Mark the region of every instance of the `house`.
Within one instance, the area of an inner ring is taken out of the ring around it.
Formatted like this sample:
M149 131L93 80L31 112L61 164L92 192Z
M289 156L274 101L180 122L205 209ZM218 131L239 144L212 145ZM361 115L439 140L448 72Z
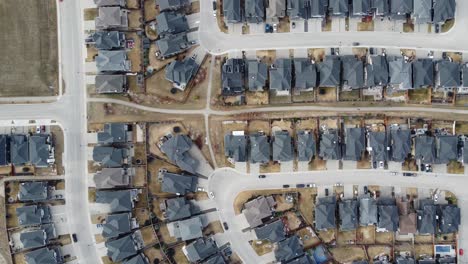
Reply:
M99 50L96 59L96 64L98 72L127 72L131 71L131 61L127 59L127 54L125 50Z
M387 139L387 133L385 132L369 132L369 151L371 155L373 163L374 162L384 163L387 161L388 157L388 151L389 149Z
M129 11L119 6L106 6L104 7L99 7L98 15L95 19L95 26L96 30L112 30L127 29L129 25L128 20L128 15Z
M338 87L341 83L341 62L340 57L336 56L327 56L324 61L318 64L319 78L319 86L322 87Z
M371 14L371 5L370 1L372 0L352 0L352 15L357 16L366 16L370 14Z
M165 76L166 80L172 82L174 87L184 91L190 82L195 76L200 66L197 63L193 57L188 57L181 61L179 60L175 60L165 67Z
M286 16L286 0L266 0L266 22L269 23L277 23L279 22L279 18L282 18Z
M399 218L398 209L395 203L395 199L380 199L378 206L378 216L377 231L390 232L397 232L399 225Z
M457 136L451 135L440 135L435 138L436 144L436 157L437 155L436 163L441 164L447 164L451 161L457 161L459 156L459 151L458 144L459 140Z
M148 258L142 253L141 253L137 255L128 259L123 261L122 264L149 264L150 262Z
M226 61L222 67L222 95L227 96L238 95L243 93L245 89L244 79L245 77L245 63L243 59L233 59L231 58Z
M463 144L463 148L462 150L463 154L462 159L463 159L463 163L466 164L468 163L468 142L466 141L465 140Z
M434 205L434 201L431 199L423 199L425 200L420 200L420 208L417 212L418 219L417 224L418 230L420 234L435 234L436 232L437 225L436 218L436 206Z
M298 130L297 133L297 148L296 146L297 152L297 159L300 161L310 161L316 154L316 145L315 136L313 132L312 131L304 130Z
M365 196L360 198L359 203L359 224L362 226L374 225L377 224L378 220L378 210L377 203L375 199L368 196Z
M415 19L415 23L418 24L422 24L431 23L432 21L432 4L433 0L414 0L414 9L412 17Z
M263 220L272 216L272 209L276 204L276 203L272 196L261 196L249 201L244 204L244 208L242 211L250 227L253 228L257 227L263 224Z
M218 250L218 248L214 239L207 237L202 237L204 238L199 238L197 239L193 242L185 246L183 246L182 250L190 263L198 263L203 260L206 259L212 255L216 254Z
M187 33L183 32L184 33L166 35L166 36L156 41L156 45L159 51L155 55L163 59L171 57L183 52L190 48L194 44L188 40Z
M338 204L339 208L340 224L340 230L343 231L348 231L357 229L358 225L359 225L358 218L358 201L354 199L349 199L341 201Z
M349 12L349 4L348 0L329 0L329 7L328 5L329 10L329 14L333 16L346 16Z
M161 151L166 154L169 160L170 161L175 164L181 169L190 173L195 173L195 172L199 166L199 161L192 157L192 156L189 152L193 144L191 139L186 135L182 135L178 134L176 135L172 135L166 136L167 138L160 147Z
M338 131L330 131L327 133L323 133L321 134L319 150L319 155L322 159L327 160L340 160L341 158L341 147L340 140L338 135Z
M392 16L399 18L406 15L407 14L412 14L414 9L413 4L413 0L390 0L390 12Z
M433 3L433 22L436 23L443 23L447 21L447 20L454 19L455 17L456 1L454 0L434 0Z
M48 167L50 163L52 163L54 159L53 152L50 150L52 149L51 142L51 135L41 134L39 135L33 135L29 137L29 159L30 163L37 167Z
M97 31L91 35L91 37L94 43L95 47L99 50L104 50L121 49L125 48L126 41L125 34L124 32L114 31Z
M368 64L366 65L367 81L367 86L371 87L380 86L384 86L388 84L389 80L389 68L386 56L378 55L373 55L368 57Z
M205 261L204 260L203 264L227 264L226 260L224 259L223 254L219 253L216 254L210 257Z
M412 89L413 87L412 79L413 75L413 71L412 64L406 60L402 57L393 57L389 59L389 70L390 80L389 84L394 88L402 90ZM391 0L396 1L398 0Z
M387 16L390 12L389 0L371 0L371 7L374 11L375 15L380 16Z
M31 249L35 248L42 247L48 244L50 240L56 239L58 237L56 233L55 228L53 224L48 224L46 225L42 225L40 228L32 230L26 231L20 233L19 239L22 244L24 249Z
M224 149L225 155L228 159L234 161L231 163L240 162L246 162L248 157L247 156L247 139L248 139L246 135L244 135L244 131L234 131L231 133L227 133L224 137Z
M399 233L404 235L405 234L415 234L417 230L417 213L413 213L415 212L403 215L400 215L399 220Z
M223 11L224 19L225 23L239 23L243 21L243 15L241 12L241 1L239 0L224 0L223 3Z
M16 216L18 220L18 224L23 227L25 226L45 224L46 223L50 223L52 220L52 218L49 206L43 205L37 204L39 205L27 205L20 207L16 208Z
M125 7L126 5L126 0L94 0L94 2L98 7L105 6L118 6Z
M164 192L171 193L179 195L184 195L191 192L195 192L197 182L197 178L188 175L171 173L164 170L159 172L159 177L161 181L161 191Z
M48 183L43 181L30 181L28 182L24 182L20 183L19 188L18 197L19 201L25 202L26 201L30 201L35 202L44 201L50 198L49 196Z
M272 141L273 155L273 161L278 162L283 162L292 161L293 159L293 145L291 136L290 136L288 131L276 131L274 135L273 142Z
M287 263L290 264L316 264L315 260L310 256L306 254L304 254L304 255L289 262Z
M437 210L438 220L439 229L440 233L445 234L451 233L458 232L461 222L460 209L458 206L451 204L447 204L449 205L442 205L438 206Z
M192 204L183 197L176 197L178 198L167 199L160 205L163 209L165 218L169 221L174 221L190 217L193 213Z
M138 200L138 189L129 189L127 190L118 190L100 191L96 191L96 198L95 202L98 203L108 204L110 212L114 213L123 212L131 212L134 207L134 202Z
M8 154L7 147L7 142L9 139L7 135L0 135L0 166L4 166L8 164L7 155Z
M348 55L346 56L342 56L341 58L343 66L343 89L358 89L364 87L365 83L364 82L364 64L362 60L360 60L353 55Z
M95 77L95 81L96 93L101 94L112 94L125 93L127 90L127 79L126 75L121 74L115 75L103 74L101 75L96 75Z
M434 85L434 63L432 59L418 59L414 61L413 62L413 87L416 88L429 87L429 86L433 87Z
M287 13L290 20L308 19L310 14L310 0L289 0L287 3Z
M167 226L169 231L170 236L174 237L183 241L185 241L203 237L202 231L203 227L201 220L199 216L197 216L187 219L169 223Z
M51 249L44 247L46 248L35 249L37 250L30 251L24 254L24 257L27 264L58 264L63 263L63 259L60 252L59 248L49 248Z
M263 91L266 85L266 81L268 80L268 74L267 65L264 63L260 61L256 60L248 60L247 62L248 80L248 89L252 92Z
M95 146L93 149L93 161L100 163L103 167L107 167L111 168L120 167L123 165L128 163L127 159L129 158L128 149L124 148L119 148L99 146Z
M187 19L185 15L178 13L170 11L171 12L163 12L156 16L156 29L158 36L163 37L169 34L176 34L188 31L189 27Z
M436 86L443 88L456 88L461 86L461 64L447 60L439 60L436 65Z
M173 11L178 10L184 8L190 7L190 1L188 0L156 0L156 4L159 8L160 12L167 11Z
M345 133L345 153L343 158L346 160L358 161L361 160L362 155L365 150L365 132L364 128L346 128Z
M254 230L258 240L267 240L272 243L275 243L280 241L286 238L285 234L284 225L280 218L279 219L275 221L267 224L263 226L255 228Z
M317 71L316 64L311 62L310 59L300 58L298 59L294 59L295 84L294 87L295 91L312 91L317 85Z
M118 214L115 214L107 215L106 220L104 224L102 224L102 235L105 239L114 238L115 238L121 235L131 232L132 227L131 220L131 214L129 213L122 213Z
M423 164L431 164L435 162L436 158L436 149L435 138L431 136L423 135L424 136L419 136L415 138L415 159L419 160Z
M14 134L10 136L10 160L11 164L16 165L23 165L29 162L29 145L28 138L26 135Z
M292 63L291 59L276 59L269 71L270 78L269 83L270 92L275 92L277 96L289 95L291 90L292 82Z
M103 168L102 170L95 173L93 177L94 182L97 189L107 189L127 187L130 185L130 178L134 176L134 170L131 168Z
M107 249L107 256L114 262L119 262L125 259L133 256L137 254L139 247L137 243L133 234L128 235L118 239L111 240L105 241L105 245Z
M105 122L103 131L97 133L97 139L99 144L125 143L130 142L131 142L131 138L130 127L128 124L124 123L106 123Z
M280 262L281 263L289 263L289 261L294 259L295 258L302 256L304 253L303 245L300 239L297 235L294 235L284 240L279 242L277 247L274 252L276 260Z
M265 15L265 11L264 0L245 0L244 8L245 18L248 23L261 23L264 21Z
M392 162L393 161L400 162L406 161L405 160L411 152L412 147L411 146L411 134L410 130L404 129L391 129L390 134L391 157Z
M270 145L268 140L268 136L262 133L256 133L249 136L250 142L250 162L253 163L268 163L270 160L270 152L271 154Z
M320 231L321 230L336 229L336 198L333 196L327 197L318 198L318 202L315 208L315 228Z

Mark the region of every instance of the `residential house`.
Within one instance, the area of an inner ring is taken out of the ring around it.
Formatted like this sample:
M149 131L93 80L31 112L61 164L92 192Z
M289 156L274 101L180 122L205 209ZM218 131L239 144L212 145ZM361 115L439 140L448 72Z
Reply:
M294 60L295 83L294 88L296 92L308 91L312 91L317 85L317 71L316 64L311 62L311 60L303 58L295 59Z
M374 225L377 224L378 220L378 210L377 203L375 199L367 195L360 198L359 203L359 224L362 226Z
M96 93L101 94L114 94L125 93L127 90L127 79L126 75L121 74L119 75L112 75L105 74L101 75L96 75L95 77L95 81Z
M461 86L461 66L459 63L447 60L439 60L436 65L436 86L443 88L456 88Z
M41 134L37 134L29 137L29 159L30 163L36 167L43 167L41 168L48 167L54 161L53 150L52 152L51 135Z
M248 23L261 23L264 21L265 17L265 11L264 0L245 0L244 8L245 18Z
M227 264L226 260L224 258L223 254L219 253L216 254L210 257L205 261L204 260L203 264Z
M264 63L260 61L256 60L248 60L247 62L248 80L248 89L252 92L263 91L266 85L266 81L268 80L268 72L267 65Z
M294 259L295 258L302 256L304 253L303 245L300 239L297 235L294 235L284 240L279 242L277 247L274 252L276 260L280 262L281 263L289 263L289 261Z
M245 87L244 81L245 75L245 63L243 59L233 59L231 58L226 61L222 67L222 95L226 96L239 95L244 93Z
M142 253L141 253L137 255L128 259L123 261L122 264L149 264L150 262L148 258Z
M161 170L158 176L161 182L161 191L164 192L171 193L179 195L184 195L191 192L195 192L197 182L197 178L192 176L181 174L170 173L165 170Z
M375 15L380 16L386 16L390 13L390 9L389 0L371 0L371 7L374 11Z
M316 145L315 136L313 132L314 131L302 130L298 130L297 133L297 148L296 146L297 152L297 159L300 161L310 161L316 154Z
M19 184L19 188L18 197L19 201L23 202L28 201L35 202L44 201L50 198L49 195L48 183L44 181L30 181L26 182L23 182Z
M367 81L367 86L371 87L380 86L386 86L389 81L389 70L388 66L387 57L382 55L371 55L368 59L368 64L366 65Z
M107 249L107 256L114 262L119 262L123 260L138 254L138 251L141 247L136 239L133 233L118 239L111 240L105 241L105 245Z
M458 145L459 141L458 136L452 135L440 135L435 138L436 144L436 154L437 158L436 163L443 164L447 164L451 161L457 161L459 156L459 150Z
M132 142L131 141L131 126L125 123L106 123L102 132L98 132L97 137L99 145L100 144L124 143Z
M286 0L266 0L266 22L274 24L274 23L278 23L280 18L282 18L286 16Z
M310 17L315 18L321 18L323 19L325 17L327 9L328 9L328 0L310 0Z
M184 91L190 82L195 76L200 66L197 63L193 57L188 57L181 61L179 60L175 60L165 67L165 79L173 83L173 87L177 88L180 90Z
M167 225L169 232L170 236L174 237L183 241L185 241L203 237L202 231L203 227L201 220L199 216L196 216L191 218L174 222L172 222Z
M333 196L329 197L325 197L319 198L317 204L315 208L315 228L320 231L321 230L336 229L336 198Z
M223 3L223 11L224 19L225 23L239 23L243 21L243 16L241 6L241 1L239 0L224 0Z
M156 29L158 36L163 37L170 34L176 34L188 31L189 27L187 19L185 15L178 13L169 11L171 12L163 12L156 16Z
M447 204L449 205L442 205L438 206L437 210L438 220L439 232L443 234L458 232L461 221L460 209L457 205L451 204Z
M269 137L262 133L254 133L256 134L252 134L249 136L250 142L250 162L253 163L267 163L270 161L270 157L271 153L270 146L268 138Z
M185 246L183 246L182 250L190 263L198 263L217 253L218 249L218 248L214 239L207 237L202 237L204 238L199 238L197 239L193 242Z
M40 228L27 231L24 231L20 233L19 239L24 249L32 249L42 247L48 244L52 240L58 237L56 233L55 228L53 224L47 224L40 227Z
M358 89L364 87L365 83L364 82L364 65L363 61L357 58L353 55L349 55L347 56L342 56L341 58L343 66L343 89Z
M414 61L413 62L413 86L414 88L418 88L433 87L434 85L434 63L432 59L431 59L425 58L427 59L418 59Z
M372 161L376 163L383 164L388 161L388 154L389 148L387 138L387 133L385 132L370 132L368 133L369 137L369 151L371 155Z
M156 0L156 3L160 11L160 12L167 11L173 11L185 8L190 7L190 1L188 0Z
M111 168L120 167L125 164L129 163L128 158L129 160L129 150L126 148L104 147L105 146L95 146L93 149L93 161L101 164L101 166Z
M391 198L381 198L378 202L378 216L377 231L384 232L397 232L399 225L399 216L398 209L395 202L395 199Z
M412 64L402 57L391 57L393 58L388 58L389 62L389 69L390 81L389 83L393 88L403 90L412 89L413 87L412 79L413 75L413 71ZM398 0L391 0L396 1Z
M244 204L244 208L242 211L250 227L253 228L257 227L263 224L263 220L271 217L272 215L273 208L276 204L276 203L272 196L261 196L249 201Z
M156 46L158 47L158 51L155 55L163 59L171 57L183 52L190 48L194 43L188 40L187 33L183 32L184 33L166 35L166 36L156 41Z
M463 146L462 152L463 154L462 159L464 164L467 164L468 162L468 142L466 141L464 141Z
M316 264L316 261L310 256L306 254L304 254L304 255L289 262L287 263L290 264Z
M340 160L342 155L341 154L341 145L340 140L338 135L338 131L334 130L330 131L327 132L329 133L323 133L321 134L319 150L319 157L320 157L325 160Z
M270 80L269 81L270 88L270 92L275 92L276 95L281 96L286 95L290 95L290 91L292 86L292 63L291 59L276 59L269 71Z
M371 14L371 0L352 0L352 15L357 16L366 16L370 14Z
M393 161L400 162L406 161L405 160L411 152L412 147L411 146L411 131L406 129L391 129L390 134L391 157L392 162Z
M170 161L175 164L181 169L190 173L195 173L195 172L199 166L199 161L192 157L192 156L189 152L193 145L192 140L186 135L176 134L178 135L170 135L165 137L168 138L164 141L160 147L161 151L166 154L169 160Z
M404 235L407 234L415 234L417 230L417 214L413 212L408 214L399 216L399 233Z
M113 213L126 212L131 212L134 207L134 202L138 201L138 189L129 189L127 190L122 190L96 191L96 198L95 203L109 204L109 211Z
M273 142L272 141L273 155L273 161L278 162L283 162L292 161L293 159L293 145L291 136L290 136L288 131L276 131L274 135Z
M179 197L175 198L167 199L160 205L165 217L168 221L174 221L179 220L190 217L194 211L192 207L192 204L183 197Z
M436 158L436 145L435 138L431 136L423 135L415 138L415 159L419 160L422 164L431 164L435 162Z
M6 135L0 135L0 166L4 166L8 164L7 153L8 155L7 146L7 142L9 139L10 138Z
M37 249L32 251L30 251L24 254L24 257L27 264L58 264L63 263L63 258L60 252L59 248L48 248L44 247L44 248Z
M286 238L285 234L284 225L281 219L279 219L275 221L267 224L263 226L255 228L254 230L258 240L267 240L272 243L275 243L285 239Z
M130 213L121 213L119 214L115 214L107 215L106 220L104 224L102 224L102 235L105 239L114 238L115 238L121 235L131 232L132 228L131 215Z
M126 0L94 0L94 2L98 7L105 6L118 6L125 7L126 5Z
M9 146L10 144L10 160L11 164L16 165L23 165L29 162L29 145L28 138L26 135L14 134L10 136Z
M116 30L127 29L129 25L128 20L128 15L129 11L119 6L107 6L105 7L99 7L98 15L95 19L95 26L96 30Z
M43 205L37 204L39 205L27 205L20 207L16 208L16 215L19 225L23 227L27 226L44 224L52 222L52 217L49 206Z
M134 176L134 169L130 168L103 168L102 170L95 173L93 177L94 182L97 189L103 189L124 188L130 186L130 178Z
M124 32L114 31L97 31L91 35L91 37L94 43L95 47L99 50L104 50L121 49L125 48L126 41L125 34Z
M246 162L248 158L247 155L247 141L248 139L246 135L244 135L244 131L234 131L231 133L227 133L224 137L224 149L225 155L232 163L239 162Z
M324 61L318 64L319 78L319 86L322 87L338 87L341 83L341 63L340 57L336 56L327 56Z
M340 230L343 231L348 231L357 229L358 225L359 225L358 218L358 201L354 199L345 199L347 200L343 200L338 203L339 208L340 224Z
M403 17L407 14L410 14L414 12L413 0L390 0L390 11L391 15L397 18L399 18Z
M447 21L448 20L456 18L455 17L456 0L434 0L433 3L433 22L436 23L443 23Z
M98 72L127 72L131 71L131 61L127 59L127 54L125 50L99 50L96 59L95 59Z
M434 201L431 199L425 199L419 201L420 207L419 211L418 209L417 211L418 219L417 224L419 233L422 234L435 234L436 232L437 225L436 218L436 206L434 205Z
M290 20L308 19L310 15L310 11L311 5L310 7L311 1L309 0L289 0L287 3L287 13Z
M417 24L422 24L431 23L432 21L432 4L433 0L414 0L414 10L412 16L415 20L416 25Z
M345 133L345 145L344 147L345 151L343 159L347 160L357 161L361 160L362 155L365 150L365 132L364 128L346 128Z
M349 4L348 0L329 0L329 7L328 5L329 10L329 14L333 16L347 16L349 13Z

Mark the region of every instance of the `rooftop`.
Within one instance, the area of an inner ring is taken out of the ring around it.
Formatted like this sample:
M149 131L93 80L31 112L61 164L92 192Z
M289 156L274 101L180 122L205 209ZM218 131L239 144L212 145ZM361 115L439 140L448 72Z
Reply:
M199 164L198 160L194 159L189 152L192 147L192 140L186 135L182 135L178 134L176 135L172 135L162 144L160 148L162 152L166 154L169 160L174 163L183 170L191 173L195 173L196 169L198 168Z

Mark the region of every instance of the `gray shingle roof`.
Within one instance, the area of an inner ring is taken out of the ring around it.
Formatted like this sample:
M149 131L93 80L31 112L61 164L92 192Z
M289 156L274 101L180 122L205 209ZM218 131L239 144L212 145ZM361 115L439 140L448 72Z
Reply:
M124 148L105 147L101 146L95 146L93 149L93 160L102 164L103 167L120 167L124 164L125 160L128 156L127 152L128 150Z
M100 171L94 174L93 179L97 189L108 189L121 187L125 187L129 186L130 182L130 177L133 176L132 173L133 170L124 168L105 168Z
M227 263L222 255L222 254L219 253L212 256L202 263L205 264L225 264Z
M199 161L193 158L189 152L193 144L191 139L187 136L178 134L179 135L172 135L164 142L160 148L162 152L166 154L169 160L174 163L183 170L194 174L199 165Z
M291 20L304 19L308 19L310 15L310 5L309 0L291 0L287 1L287 13L289 17Z
M7 146L8 136L6 135L0 135L0 166L3 166L7 165Z
M336 198L332 196L333 197L324 197L318 199L318 203L315 208L315 226L317 230L323 230L332 229L336 228L336 214L335 216L336 208Z
M100 72L129 72L131 69L131 62L127 59L127 55L125 50L98 50L98 55L95 59L96 61L97 70Z
M340 229L344 231L355 230L358 226L358 201L353 199L351 200L346 200L339 202L339 207L340 225Z
M245 7L245 17L247 22L252 23L259 23L263 22L265 16L265 12L264 1L262 0L245 0L244 9Z
M273 160L281 162L290 161L293 159L293 148L292 139L288 131L276 131L275 134L274 139L272 143L273 151Z
M406 158L411 152L411 134L410 130L403 130L400 129L396 130L391 130L390 134L391 138L391 142L392 160L395 161L399 162L403 162Z
M285 239L285 235L283 222L280 220L276 220L276 221L254 229L255 232L258 240L268 240L272 243L278 242L284 239Z
M148 258L142 253L140 253L140 254L133 257L129 259L123 261L122 264L147 264L150 262L146 259Z
M126 4L126 0L94 0L94 2L98 7L103 6L120 6L124 7Z
M37 225L45 223L50 223L52 219L51 220L51 215L49 207L46 205L26 205L28 206L24 206L16 208L16 213L19 225L22 226Z
M25 135L11 135L10 138L10 162L14 165L22 165L29 162L29 150L28 137Z
M378 15L385 15L389 14L390 10L389 1L387 0L371 0L371 6L374 10L375 8L375 14Z
M396 15L403 15L412 13L414 9L413 4L413 0L390 0L390 2L391 14Z
M370 63L366 65L367 73L367 85L371 87L376 86L380 86L387 85L389 81L389 68L386 56L378 55L374 55L376 56L370 56L369 62Z
M434 63L432 59L419 59L413 62L413 87L416 88L425 87L434 85Z
M381 228L387 230L385 231L393 232L397 231L399 226L399 218L398 209L396 205L378 205L378 228Z
M167 227L174 231L173 232L173 236L177 238L179 238L184 241L190 240L202 237L203 236L202 232L203 226L201 220L199 216L196 216L189 219L177 221L178 222L171 222L171 227Z
M96 75L95 78L95 82L96 92L99 93L124 93L126 88L126 76L124 75Z
M432 0L414 0L414 8L413 15L415 18L415 22L418 24L430 23L432 20Z
M18 197L20 201L34 201L34 202L47 200L49 198L48 195L48 183L46 182L34 181L30 181L28 182L24 182L20 183Z
M189 27L188 22L186 16L179 13L173 12L163 12L156 16L157 23L156 28L158 35L162 37L168 34L176 34L188 31Z
M364 197L360 199L359 214L359 222L361 226L364 226L376 224L378 222L377 213L377 205L376 200L370 197Z
M162 175L161 191L164 192L177 194L184 195L190 192L194 192L196 187L197 179L198 178L186 175L182 175L168 172L162 172L161 171Z
M283 91L290 91L291 87L292 75L292 63L291 59L275 59L274 67L270 68L269 72L270 76L270 91L274 91L278 92Z
M62 258L60 252L58 248L53 249L45 248L42 248L28 252L24 254L25 260L27 264L57 264L62 263Z
M433 22L436 23L444 22L449 19L453 19L455 16L455 12L456 4L455 0L434 0L434 4L433 5L434 11Z
M39 135L34 135L30 136L29 141L29 160L34 166L39 167L46 167L49 165L48 161L50 154L49 150L50 144L49 140L52 138L48 135L43 134Z
M335 87L340 85L341 81L341 61L339 57L335 56L327 56L324 61L318 64L319 78L319 86L322 87Z
M102 236L107 239L108 238L114 238L126 233L129 233L131 230L131 224L130 219L131 217L129 213L122 213L120 214L115 214L109 215L106 217L106 221L102 226Z
M20 233L20 237L19 238L25 249L29 249L41 247L46 245L48 242L47 234L45 230L41 229L38 230L28 231Z
M272 213L272 209L271 208L274 203L274 201L272 197L259 196L259 197L245 203L244 206L245 207L242 211L245 217L251 228L259 226L263 223L263 219L271 217Z
M192 208L191 203L190 203L183 197L177 197L179 198L168 199L165 201L166 207L166 216L169 221L173 221L182 219L190 217L192 214Z
M128 125L124 123L107 123L105 124L104 125L104 131L100 132L98 132L97 136L99 145L100 144L117 143L125 143L128 141L127 137Z
M435 162L436 158L436 149L435 138L430 136L427 136L423 135L425 136L420 136L416 137L415 142L415 158L420 160L424 164L431 164Z
M437 85L444 88L452 88L459 87L461 84L461 66L459 63L453 62L446 60L442 60L437 62Z
M134 203L133 205L134 194L132 193L134 190L115 190L111 191L96 191L96 203L102 203L110 205L110 210L112 213L123 212L129 212L133 209Z
M212 238L208 238L204 237L205 238L199 238L193 242L185 246L186 256L189 261L189 262L194 263L201 261L216 253L218 248L215 242Z
M394 57L389 59L389 67L390 83L397 88L402 89L409 89L413 88L412 79L413 71L411 62L405 62L404 57Z
M123 29L128 28L128 11L118 6L112 6L110 7L99 7L99 15L95 19L95 26L97 30L110 29Z
M248 76L248 85L249 91L263 91L266 84L266 80L268 79L268 73L267 66L265 63L257 61L258 60L250 60L247 62Z
M173 35L168 35L156 41L156 46L158 47L160 54L161 57L165 58L173 56L183 52L188 49L191 45L188 40L187 35L185 32Z
M324 17L326 13L326 11L328 4L328 0L311 0L310 3L310 15L311 17L320 18Z
M358 59L352 55L348 55L341 58L343 65L343 86L348 87L352 89L361 88L365 86L364 79L364 65L363 61Z
M438 136L436 139L436 143L437 159L436 163L438 163L447 164L449 161L458 160L458 156L459 152L458 144L459 140L457 136L453 136L448 135L444 136Z
M387 151L388 144L386 136L386 132L370 132L369 135L369 143L371 148L372 148L371 152L373 161L387 161L388 153L388 149Z
M98 49L108 50L115 49L123 48L125 43L125 33L117 31L99 31L94 33L91 37L95 43L95 47Z
M365 149L365 132L364 128L346 128L345 147L345 154L343 158L346 160L350 160L357 161L361 160L361 158L362 154Z
M298 236L294 235L278 243L278 246L274 252L276 260L281 261L279 262L283 263L287 262L304 254L304 251L302 243Z
M371 10L371 5L370 0L353 0L352 3L353 15L357 15L362 16L369 14Z
M260 134L253 134L249 136L250 140L250 162L255 163L265 163L269 162L270 158L270 145L268 141L268 137L266 135Z
M223 10L224 18L227 23L238 23L242 21L241 5L240 0L224 0L223 3Z
M341 159L341 145L339 141L338 132L336 131L330 131L330 133L326 134L321 134L319 152L319 156L324 159L327 160L337 160Z
M436 207L433 203L431 199L430 201L432 202L426 203L422 203L421 209L417 211L418 217L417 225L419 233L422 234L435 234L436 230Z
M113 240L109 240L105 242L105 245L107 249L107 254L113 262L118 262L135 255L138 253L137 250L137 246L131 234L130 234L126 236L118 239Z
M294 88L298 90L305 90L311 88L315 88L317 85L317 72L316 65L311 63L312 62L308 59L302 58L304 59L294 59L295 81L295 83Z
M222 94L226 96L229 95L237 95L243 93L245 89L244 79L245 77L245 63L243 59L228 59L222 67Z
M454 205L443 205L438 207L439 223L439 228L440 232L444 234L456 232L458 231L460 223L461 223L460 208L458 206Z
M229 133L225 135L224 140L224 148L225 156L231 158L236 162L243 162L247 161L247 136L243 135L234 135L230 133Z
M176 10L182 8L182 7L190 5L190 1L188 0L156 0L157 5L159 6L159 9L162 13L162 11L171 10Z
M310 131L300 130L298 131L297 132L297 157L299 161L310 161L312 158L316 153L316 145L314 133Z
M196 74L199 68L199 66L194 59L190 57L185 59L182 61L176 60L172 62L166 67L165 72L165 78L170 81L181 87L184 89L191 80Z
M331 10L330 14L335 15L339 15L339 16L347 14L349 11L349 5L347 0L329 0L329 9Z
M306 254L301 257L295 259L287 263L290 264L316 264L316 262L313 258Z

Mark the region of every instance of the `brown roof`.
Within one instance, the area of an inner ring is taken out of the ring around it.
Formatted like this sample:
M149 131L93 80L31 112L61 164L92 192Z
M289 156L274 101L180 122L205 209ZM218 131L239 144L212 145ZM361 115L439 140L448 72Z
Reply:
M399 223L400 227L400 233L403 234L416 233L417 227L417 214L415 213L411 213L407 215L400 215Z

